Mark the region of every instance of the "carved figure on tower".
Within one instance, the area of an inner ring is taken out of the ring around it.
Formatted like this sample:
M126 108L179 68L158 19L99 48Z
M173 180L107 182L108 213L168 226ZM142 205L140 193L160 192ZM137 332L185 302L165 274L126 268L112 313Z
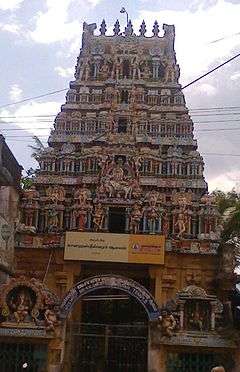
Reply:
M97 231L101 231L103 229L104 225L105 215L106 213L104 208L101 203L97 203L97 204L94 209L93 214L93 218L94 230Z
M130 233L136 234L140 232L139 231L141 221L143 214L143 212L140 205L137 203L135 203L130 214Z

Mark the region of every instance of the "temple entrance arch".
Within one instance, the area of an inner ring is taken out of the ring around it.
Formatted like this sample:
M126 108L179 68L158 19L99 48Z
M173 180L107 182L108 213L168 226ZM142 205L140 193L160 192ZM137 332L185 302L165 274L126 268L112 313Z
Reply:
M116 275L100 275L85 279L76 284L68 293L64 299L61 306L61 317L66 318L73 308L73 319L68 322L68 331L70 343L70 354L68 358L71 362L68 368L73 372L81 371L86 372L148 372L148 337L149 329L148 325L149 321L156 320L159 315L159 309L152 296L145 287L131 279ZM74 304L78 302L74 310Z
M134 280L117 275L100 275L85 279L77 283L67 294L64 298L61 304L60 309L60 315L65 320L72 309L75 303L84 296L98 289L116 289L122 291L135 298L144 308L148 316L149 321L153 321L158 319L160 312L159 308L153 297L146 288L141 285Z

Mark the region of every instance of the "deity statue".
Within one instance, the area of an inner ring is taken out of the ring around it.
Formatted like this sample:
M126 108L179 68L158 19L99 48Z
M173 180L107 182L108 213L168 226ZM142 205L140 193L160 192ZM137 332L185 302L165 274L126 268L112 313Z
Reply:
M197 307L193 313L191 313L191 316L189 320L189 323L193 329L201 331L203 330L203 319L200 314L198 309Z
M24 191L24 197L26 200L26 204L25 206L35 205L34 199L38 199L39 197L39 192L37 191L35 186L33 184L30 189Z
M151 234L155 234L156 230L156 221L158 220L162 213L162 209L157 206L158 199L159 197L159 193L155 191L151 191L147 193L145 199L147 201L148 205L145 209L147 219L149 230Z
M59 324L59 322L55 313L51 308L47 308L44 313L45 322L46 328L46 330L51 331L56 331L56 326L60 325Z
M103 228L105 215L105 211L101 203L98 203L95 207L94 213L93 214L93 218L94 230L97 231L101 231Z
M134 205L130 215L130 232L134 234L136 234L139 232L139 228L141 220L143 213L140 206L137 203L135 204Z
M30 313L31 309L33 305L31 300L30 295L25 289L22 289L18 292L16 298L12 297L10 301L10 308L13 309L13 313L14 317L17 322L18 323L26 321L28 319L26 319Z
M84 80L87 81L89 80L90 72L91 71L89 63L87 62L85 66L84 72L85 72Z
M174 225L174 227L176 227L178 232L177 234L177 238L182 238L184 232L185 233L187 229L186 213L184 209L184 208L181 207L177 216L177 220Z
M63 202L65 198L65 190L63 186L49 186L46 191L46 194L54 204L56 204L60 201L61 202Z
M59 217L58 213L59 214L57 210L55 209L50 209L48 212L48 230L51 231L56 230L59 226Z
M116 78L114 79L119 80L121 68L121 63L119 58L116 58L113 66L112 73L112 77L111 75L112 79Z
M102 80L104 80L108 78L109 74L109 67L107 61L104 61L104 62L100 70L100 76Z
M168 64L166 68L165 82L175 82L176 80L176 68L174 63L170 64Z
M160 318L159 316L160 327L163 335L168 337L172 337L173 336L173 332L177 325L177 323L174 317L169 310L167 310L163 309Z
M132 66L133 74L132 78L135 79L141 79L141 75L140 71L139 62L138 58L135 56L132 61Z
M80 205L85 205L87 201L87 199L91 197L91 193L89 189L87 188L85 184L83 184L83 186L78 188L74 193L74 199L78 201L76 202Z
M83 205L76 208L73 213L75 220L76 227L78 231L84 231L86 227L88 211L89 208L88 204Z

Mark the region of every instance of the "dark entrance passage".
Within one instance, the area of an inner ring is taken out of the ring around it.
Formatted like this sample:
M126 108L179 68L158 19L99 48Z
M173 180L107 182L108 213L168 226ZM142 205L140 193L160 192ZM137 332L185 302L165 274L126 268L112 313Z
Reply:
M109 210L109 227L108 225L109 232L114 233L124 233L125 231L125 223L126 215L125 217L126 212L125 208L118 208L110 207Z
M147 372L148 331L147 318L145 311L141 305L134 299L119 291L114 290L99 290L82 299L82 322L72 322L70 325L70 331L72 342L72 372Z
M47 352L47 345L40 345L24 343L6 343L0 342L0 372L18 372L22 371L33 372L42 372L46 370Z

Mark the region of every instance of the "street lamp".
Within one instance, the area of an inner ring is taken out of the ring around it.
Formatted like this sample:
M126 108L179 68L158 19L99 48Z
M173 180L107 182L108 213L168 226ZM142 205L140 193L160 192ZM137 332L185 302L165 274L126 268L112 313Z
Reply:
M120 11L120 13L123 13L121 14L126 13L127 19L127 23L128 25L128 20L129 18L128 13L125 8L126 7L122 7Z

